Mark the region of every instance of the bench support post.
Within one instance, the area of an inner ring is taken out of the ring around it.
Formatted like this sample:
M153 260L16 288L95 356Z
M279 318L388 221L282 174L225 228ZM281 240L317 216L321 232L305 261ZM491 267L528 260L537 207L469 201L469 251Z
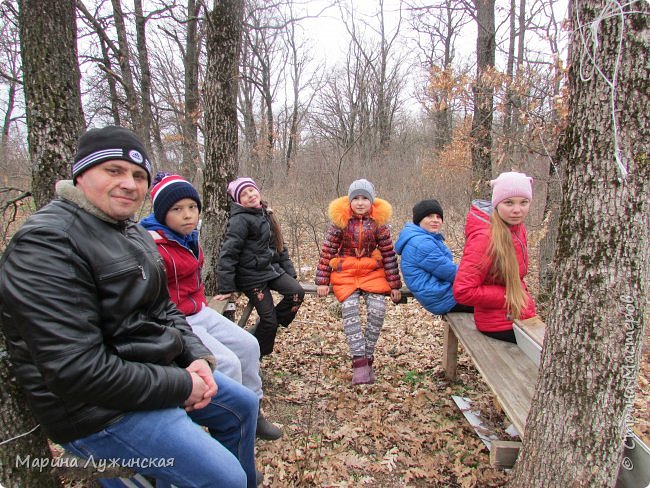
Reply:
M490 450L490 463L493 467L501 469L508 469L513 467L515 463L522 445L522 442L496 440L492 442L492 446Z
M237 324L241 327L245 327L247 323L247 321L253 309L253 305L251 301L249 300L248 300L244 310Z
M458 340L455 334L451 328L448 322L445 321L443 354L443 366L445 370L446 377L451 380L455 380L457 367L458 345Z

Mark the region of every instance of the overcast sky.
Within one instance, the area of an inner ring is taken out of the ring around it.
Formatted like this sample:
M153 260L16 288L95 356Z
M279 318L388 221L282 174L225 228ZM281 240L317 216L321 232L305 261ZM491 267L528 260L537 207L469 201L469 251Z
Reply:
M349 37L341 18L341 12L338 7L334 6L326 9L318 18L304 20L306 26L305 35L314 40L314 47L319 59L325 60L328 65L335 63L340 60L347 47ZM377 21L373 19L379 8L379 0L340 0L349 5L353 5L358 19L363 19L371 25L377 25ZM456 47L460 54L474 58L474 53L476 42L476 26L474 22L470 22L459 39ZM387 30L389 34L393 32L399 17L400 0L384 0L384 8ZM497 0L497 22L498 29L497 36L502 38L508 34L508 24L503 22L503 17L509 7L510 0ZM309 15L316 15L333 2L329 0L310 0L304 3L305 9ZM403 6L401 34L405 37L401 45L407 53L411 51L413 47L406 38L410 37L408 22L409 14ZM554 0L554 10L557 22L568 17L568 0ZM535 2L527 1L529 8ZM530 37L527 42L535 42Z
M308 15L319 17L304 20L300 23L303 29L302 34L314 48L310 53L318 66L326 66L331 69L337 64L344 62L344 56L348 46L349 37L341 16L345 10L337 6L330 0L308 0L301 5ZM418 53L408 21L409 13L404 7L402 11L401 39L393 51L400 53L400 60L407 70L408 97L407 106L416 111L421 108L414 97L416 89L423 84L425 75L417 60ZM456 43L456 58L454 62L472 66L475 62L476 22L470 21ZM375 28L379 25L376 17L379 7L379 0L340 0L343 5L353 6L356 18ZM502 50L508 47L504 36L508 36L507 10L510 4L510 0L497 0L496 24L498 29L497 36L501 41ZM387 36L391 36L395 29L399 18L400 0L384 0L384 8ZM568 0L555 0L554 11L558 24L568 16ZM527 50L532 48L536 43L545 42L532 34L527 36ZM497 68L503 70L505 66L505 56L497 54ZM378 35L368 26L365 33L368 39L378 39ZM537 2L530 0L526 4L531 9ZM562 32L565 41L568 33ZM544 51L549 50L545 44Z

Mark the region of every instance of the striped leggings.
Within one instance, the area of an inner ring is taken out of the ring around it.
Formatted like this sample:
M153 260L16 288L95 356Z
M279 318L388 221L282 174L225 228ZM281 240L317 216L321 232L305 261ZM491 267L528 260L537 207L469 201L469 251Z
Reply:
M350 351L352 356L372 357L374 353L375 347L383 325L386 307L384 295L371 293L360 290L357 290L342 302L342 315L344 330ZM364 335L361 322L361 312L360 308L362 295L365 299L367 314L367 322Z

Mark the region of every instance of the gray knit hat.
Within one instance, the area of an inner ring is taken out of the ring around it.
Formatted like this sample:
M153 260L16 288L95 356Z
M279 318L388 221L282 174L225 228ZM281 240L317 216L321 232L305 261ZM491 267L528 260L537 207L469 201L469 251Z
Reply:
M356 196L362 195L366 197L373 203L375 198L375 189L372 183L365 179L359 179L352 182L349 188L348 192L348 196L350 201Z

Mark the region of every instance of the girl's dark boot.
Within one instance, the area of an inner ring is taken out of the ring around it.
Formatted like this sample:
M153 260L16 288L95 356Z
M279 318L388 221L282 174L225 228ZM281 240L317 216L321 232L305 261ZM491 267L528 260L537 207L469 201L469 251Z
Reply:
M354 356L352 362L353 372L351 384L353 385L362 384L371 384L372 382L370 374L372 372L368 363L368 358L361 356Z
M374 383L376 379L374 370L373 366L374 360L374 356L370 356L366 359L368 359L368 364L370 371L370 382L373 383Z

